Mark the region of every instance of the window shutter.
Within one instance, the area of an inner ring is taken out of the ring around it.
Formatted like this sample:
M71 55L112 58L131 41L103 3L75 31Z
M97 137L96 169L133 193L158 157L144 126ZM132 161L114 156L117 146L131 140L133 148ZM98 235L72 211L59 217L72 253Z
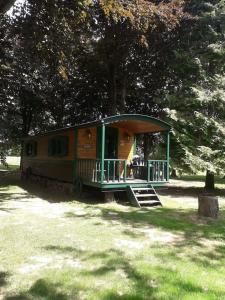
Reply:
M48 149L48 155L51 156L67 156L68 152L68 137L66 136L59 136L55 138L49 140Z
M37 156L37 143L35 140L33 143L33 156Z
M25 146L25 155L28 156L29 154L29 143L26 143Z
M61 138L61 155L63 156L67 156L68 154L68 137L66 136L62 137Z
M49 156L53 156L55 152L55 140L54 139L50 139L48 143L48 154Z

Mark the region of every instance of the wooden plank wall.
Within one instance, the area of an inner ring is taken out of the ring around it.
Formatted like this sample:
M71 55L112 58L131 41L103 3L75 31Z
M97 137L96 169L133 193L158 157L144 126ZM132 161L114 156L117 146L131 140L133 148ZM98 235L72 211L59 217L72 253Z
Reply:
M96 151L97 135L97 131L96 127L91 127L89 128L83 128L78 130L78 137L77 152L77 156L78 158L95 159L96 157ZM89 139L88 135L88 131L89 132L91 133L91 137Z
M41 136L34 139L38 143L37 148L37 156L31 157L23 156L22 162L24 171L27 167L31 167L34 174L40 175L67 181L72 181L73 168L74 146L74 128L69 130L49 135ZM89 128L84 128L78 129L77 146L77 158L92 159L96 158L97 127L91 127ZM124 128L119 128L118 147L118 159L126 159L129 164L133 156L134 137L133 133L129 131ZM58 136L65 136L65 135L69 137L68 154L67 156L60 157L48 156L48 141L52 138ZM88 137L88 132L92 133L90 137ZM128 141L127 134L129 134L130 138ZM123 166L121 166L121 172L123 172Z
M37 156L32 157L23 155L22 162L22 169L25 171L27 167L31 167L33 174L47 177L64 181L72 182L73 174L73 168L74 146L74 129L64 131L50 134L33 138L32 141L37 141ZM48 156L48 141L52 138L59 136L69 136L68 151L68 155L60 157L54 156Z
M74 154L73 155L74 147L74 131L73 129L69 129L71 130L64 131L60 133L42 136L38 137L35 139L38 143L37 148L37 156L33 158L35 159L40 159L59 160L73 160ZM49 139L56 137L58 136L68 136L69 140L68 149L68 155L66 156L60 157L48 156L48 143Z
M132 160L134 149L133 150L134 142L134 134L123 128L119 128L119 133L118 150L118 159L127 159L127 162L129 162ZM130 137L130 138L129 142L126 137L127 135L128 133Z

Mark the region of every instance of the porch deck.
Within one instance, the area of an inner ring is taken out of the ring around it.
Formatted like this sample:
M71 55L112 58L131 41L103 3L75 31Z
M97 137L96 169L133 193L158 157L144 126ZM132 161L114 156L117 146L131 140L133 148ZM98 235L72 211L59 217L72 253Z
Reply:
M76 178L79 178L83 183L87 185L96 186L104 188L109 187L113 188L116 187L139 186L145 187L149 184L160 185L168 182L168 164L167 160L155 160L141 161L138 165L132 166L125 160L117 159L104 159L102 168L102 161L98 159L77 159L76 174Z

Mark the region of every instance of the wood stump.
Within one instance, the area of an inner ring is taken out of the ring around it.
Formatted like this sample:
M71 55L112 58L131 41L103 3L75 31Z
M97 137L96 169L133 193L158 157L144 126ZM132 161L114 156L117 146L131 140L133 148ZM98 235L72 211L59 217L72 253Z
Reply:
M104 198L105 202L110 202L108 203L112 202L115 202L116 201L114 192L105 192L104 194Z
M213 195L207 194L203 194L198 196L198 213L200 216L216 218L218 217L219 210L218 197Z

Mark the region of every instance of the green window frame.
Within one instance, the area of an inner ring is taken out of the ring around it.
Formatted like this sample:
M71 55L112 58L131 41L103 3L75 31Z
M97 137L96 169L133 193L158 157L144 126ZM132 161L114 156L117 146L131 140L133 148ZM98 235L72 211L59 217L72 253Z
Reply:
M59 136L51 138L50 138L48 142L48 155L51 156L63 157L68 155L68 147L69 143L68 136Z
M37 156L37 141L29 141L25 143L25 155L28 156L33 156L31 157Z

